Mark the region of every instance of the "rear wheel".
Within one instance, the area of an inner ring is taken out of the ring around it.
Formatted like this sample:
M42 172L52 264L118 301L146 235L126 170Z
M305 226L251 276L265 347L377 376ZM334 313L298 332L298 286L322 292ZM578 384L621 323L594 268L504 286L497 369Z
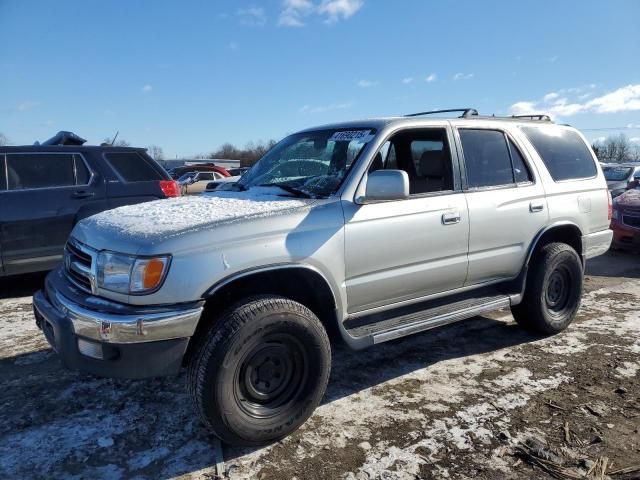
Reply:
M299 303L280 297L262 297L249 300L230 309L215 323L189 365L189 381L192 400L202 420L215 434L228 444L249 446L265 444L283 437L297 429L312 413L324 394L330 370L331 356L328 337L319 319L308 309Z
M511 308L514 317L519 324L534 332L548 335L557 333L565 329L573 320L580 305L583 283L583 269L581 260L576 251L568 245L563 243L551 243L546 245L533 257L528 276L523 301L519 304Z

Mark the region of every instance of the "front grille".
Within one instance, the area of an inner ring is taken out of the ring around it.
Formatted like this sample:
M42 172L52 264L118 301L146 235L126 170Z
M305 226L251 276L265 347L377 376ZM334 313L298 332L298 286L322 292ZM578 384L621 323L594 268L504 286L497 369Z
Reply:
M623 215L622 219L624 224L631 227L640 228L640 216L636 217L636 216Z
M65 247L64 269L68 279L77 287L89 293L92 293L93 277L93 250L88 247L73 240L69 240Z
M640 207L628 207L628 206L623 208L623 212L624 214L628 214L634 216L636 216L640 217Z

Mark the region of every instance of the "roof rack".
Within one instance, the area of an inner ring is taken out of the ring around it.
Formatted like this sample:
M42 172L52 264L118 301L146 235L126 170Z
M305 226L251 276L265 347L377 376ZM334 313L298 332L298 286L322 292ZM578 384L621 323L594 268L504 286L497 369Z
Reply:
M541 121L551 122L552 120L550 116L546 114L531 114L527 115L512 115L511 118L521 119L525 119Z
M463 112L459 118L468 118L474 116L478 116L478 111L473 108L462 108L458 109L449 109L428 111L416 113L409 114L403 115L406 117L411 117L436 114L444 113Z

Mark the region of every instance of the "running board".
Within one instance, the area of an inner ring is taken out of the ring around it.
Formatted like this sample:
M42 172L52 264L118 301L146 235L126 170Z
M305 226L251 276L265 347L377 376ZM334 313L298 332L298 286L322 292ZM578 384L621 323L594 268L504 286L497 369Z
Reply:
M371 343L376 344L388 341L451 323L467 319L483 313L511 306L510 295L493 291L489 294L479 296L477 291L475 296L463 295L432 302L426 302L413 306L355 319L348 319L344 325L350 335L355 338L369 337Z

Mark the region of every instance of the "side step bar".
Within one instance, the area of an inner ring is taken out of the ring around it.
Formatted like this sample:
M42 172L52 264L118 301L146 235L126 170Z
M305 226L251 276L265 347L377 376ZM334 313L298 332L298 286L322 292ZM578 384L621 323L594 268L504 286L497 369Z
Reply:
M488 295L471 297L463 295L457 300L448 297L448 304L442 300L423 304L419 304L409 308L398 309L394 311L355 319L348 319L345 323L345 327L350 335L355 338L369 337L369 342L373 344L381 343L444 325L473 317L477 315L511 306L511 295L493 292Z

